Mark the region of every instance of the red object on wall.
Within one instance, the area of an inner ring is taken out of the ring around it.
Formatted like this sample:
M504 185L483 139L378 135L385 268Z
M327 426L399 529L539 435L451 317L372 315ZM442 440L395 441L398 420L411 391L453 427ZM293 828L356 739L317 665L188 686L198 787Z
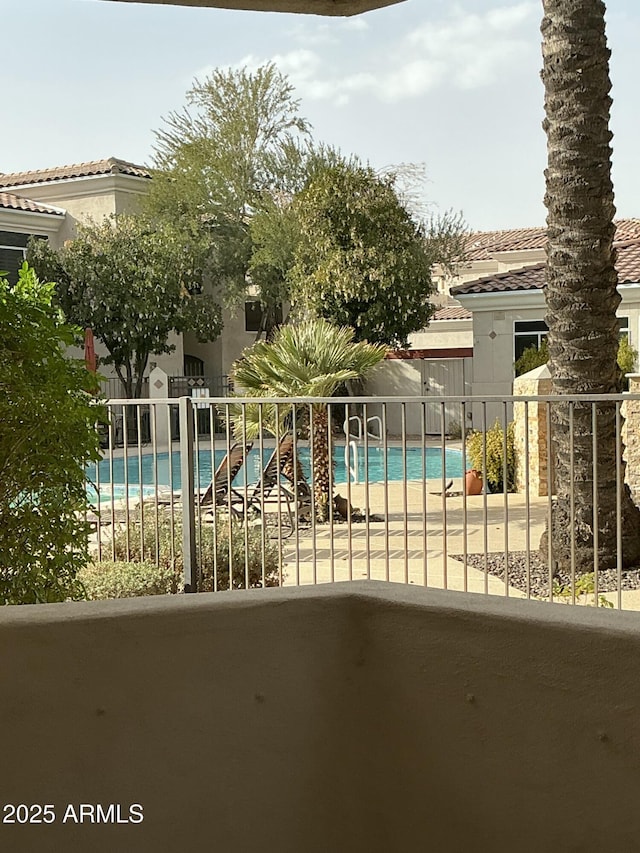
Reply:
M97 367L97 363L93 333L91 328L85 328L84 348L85 364L88 371L95 372Z

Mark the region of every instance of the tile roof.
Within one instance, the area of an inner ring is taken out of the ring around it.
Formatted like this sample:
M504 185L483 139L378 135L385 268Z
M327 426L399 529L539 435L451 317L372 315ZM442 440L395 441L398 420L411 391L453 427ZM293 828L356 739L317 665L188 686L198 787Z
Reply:
M543 248L546 243L546 228L522 228L497 231L471 233L467 243L467 259L471 261L491 259L498 252L527 250Z
M14 210L21 210L31 212L48 214L60 216L64 216L64 210L39 203L12 193L6 192L0 190L0 208Z
M469 235L467 246L467 261L490 260L496 253L512 251L520 251L540 249L546 245L547 240L545 227L537 227L473 233ZM615 221L616 229L615 242L622 242L640 238L640 219L623 219Z
M490 276L486 276L451 288L451 296L487 293L493 293L535 290L543 288L545 278L545 264L542 263ZM617 255L616 266L619 284L640 283L640 240L637 239L617 245Z
M431 321L471 319L472 313L467 309L457 304L447 305L437 310L431 317Z
M121 174L144 178L151 178L151 172L145 167L112 157L108 159L69 165L42 170L13 173L0 174L0 187L10 187L53 182L68 179L98 175Z

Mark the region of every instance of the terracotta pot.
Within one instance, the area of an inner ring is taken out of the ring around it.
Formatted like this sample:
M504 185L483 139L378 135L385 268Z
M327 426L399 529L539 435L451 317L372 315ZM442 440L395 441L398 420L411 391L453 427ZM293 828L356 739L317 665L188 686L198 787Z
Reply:
M479 495L482 491L483 486L482 473L475 469L471 469L465 472L465 494L468 496Z

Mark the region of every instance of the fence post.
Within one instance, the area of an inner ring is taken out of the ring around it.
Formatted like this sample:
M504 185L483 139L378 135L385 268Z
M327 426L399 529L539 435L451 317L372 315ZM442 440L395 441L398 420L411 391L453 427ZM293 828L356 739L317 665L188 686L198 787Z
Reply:
M149 399L165 399L169 397L169 379L165 371L156 366L150 373L149 378ZM155 407L156 417L156 439L157 445L161 448L170 448L171 442L171 438L166 411L166 406L156 406L151 409L152 416Z
M194 414L192 405L189 397L179 397L180 449L182 511L182 540L184 589L185 593L198 592L198 577L195 512L194 439Z

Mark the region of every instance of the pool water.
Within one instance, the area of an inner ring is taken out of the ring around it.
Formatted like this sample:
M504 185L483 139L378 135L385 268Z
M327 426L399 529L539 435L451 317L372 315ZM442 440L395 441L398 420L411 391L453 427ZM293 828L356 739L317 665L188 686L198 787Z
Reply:
M180 451L172 451L170 461L168 452L160 453L154 458L152 454L129 456L125 479L125 461L123 457L100 461L98 470L101 500L125 498L127 486L130 497L139 496L141 482L143 496L152 496L155 492L157 471L157 487L177 490L181 488ZM367 479L371 483L442 478L442 448L407 447L405 451L400 447L386 447L386 469L385 466L385 448L370 446L366 457L362 445L358 450L358 480L363 483ZM261 465L259 449L254 447L233 483L238 486L257 482L263 467L271 456L273 449L264 449ZM211 481L212 456L210 449L199 451L195 474L200 489L205 489ZM448 479L462 477L462 454L458 450L446 449L444 477ZM335 446L334 451L334 483L343 485L347 481L344 446ZM309 449L300 447L299 456L306 478L311 479ZM223 449L215 450L214 470L226 454ZM96 466L90 466L88 471L89 481L96 483Z

